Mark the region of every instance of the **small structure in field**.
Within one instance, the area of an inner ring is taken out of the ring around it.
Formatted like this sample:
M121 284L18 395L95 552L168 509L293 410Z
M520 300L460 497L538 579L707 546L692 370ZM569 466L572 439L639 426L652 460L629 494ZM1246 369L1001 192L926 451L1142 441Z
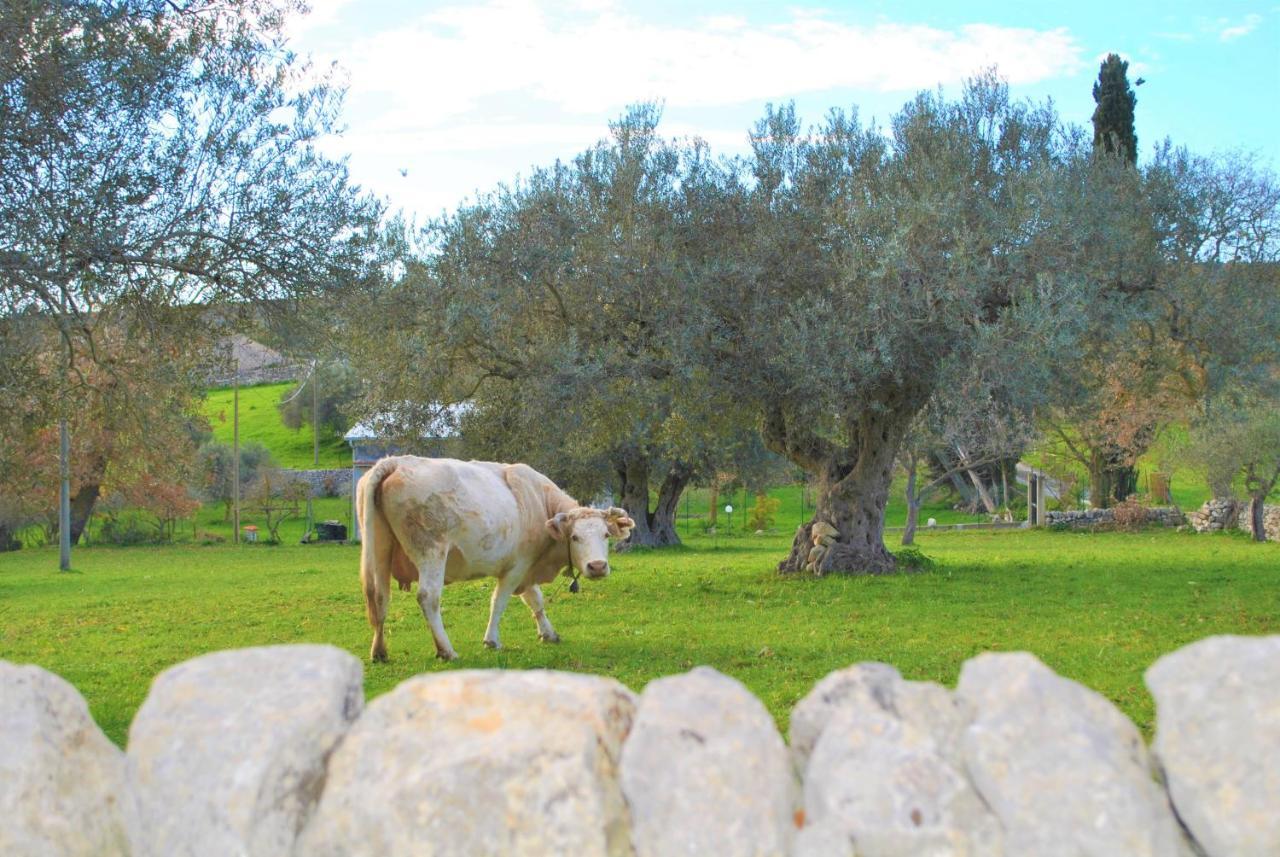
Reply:
M444 405L433 404L421 406L406 404L371 416L357 422L343 436L352 449L352 464L351 481L352 537L356 542L362 538L355 503L357 482L378 460L389 455L416 454L434 457L450 457L456 455L460 447L459 422L472 407L467 403Z

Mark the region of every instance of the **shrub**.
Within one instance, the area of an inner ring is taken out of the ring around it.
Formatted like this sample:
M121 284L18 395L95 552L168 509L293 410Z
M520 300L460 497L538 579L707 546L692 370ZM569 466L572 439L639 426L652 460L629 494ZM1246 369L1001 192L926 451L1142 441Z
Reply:
M1118 529L1127 530L1136 530L1147 524L1151 518L1147 507L1137 495L1131 494L1123 501L1113 506L1113 513L1115 525Z
M753 531L769 529L773 525L774 519L781 506L781 500L769 497L762 493L756 493L754 505L747 510L747 528Z
M277 545L280 541L278 530L284 520L297 517L301 514L301 505L310 493L309 483L291 477L279 469L269 468L262 471L257 482L250 491L247 499L249 507L263 515L269 535L269 542Z

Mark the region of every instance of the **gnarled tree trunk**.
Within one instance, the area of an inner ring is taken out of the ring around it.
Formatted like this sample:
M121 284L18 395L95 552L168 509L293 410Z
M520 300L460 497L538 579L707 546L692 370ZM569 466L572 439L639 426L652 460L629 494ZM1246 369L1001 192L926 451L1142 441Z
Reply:
M78 543L86 527L100 493L100 484L82 484L70 500L70 540L73 545Z
M884 515L895 457L911 420L922 403L903 395L886 397L883 409L866 408L846 425L847 445L840 445L819 436L776 409L766 415L763 435L770 449L791 459L816 477L817 502L813 519L798 530L790 554L777 568L782 573L803 571L812 547L811 528L819 520L833 525L840 534L823 556L817 569L818 573L879 574L894 572L896 562L883 543Z
M682 544L675 526L679 500L692 475L691 469L678 461L671 465L661 483L655 508L651 511L649 507L650 461L642 455L627 456L616 468L620 484L620 503L636 524L627 540L615 548L621 550L637 547L655 547Z
M1252 497L1249 508L1251 529L1250 530L1253 540L1260 542L1264 542L1268 539L1265 530L1265 519L1264 512L1265 494Z

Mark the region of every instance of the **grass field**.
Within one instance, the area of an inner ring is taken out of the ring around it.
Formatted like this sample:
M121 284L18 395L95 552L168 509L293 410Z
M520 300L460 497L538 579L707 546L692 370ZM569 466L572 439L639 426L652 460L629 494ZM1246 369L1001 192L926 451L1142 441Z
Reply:
M291 383L279 383L240 388L240 443L255 441L268 446L280 467L299 469L313 468L313 440L310 425L304 426L297 430L289 429L281 422L277 405L285 393L295 386ZM204 410L217 440L229 444L233 439L233 391L230 387L208 390ZM351 462L350 448L339 435L322 429L320 441L320 468L350 467Z
M1061 673L1103 692L1150 735L1153 711L1141 674L1159 655L1210 634L1280 634L1280 545L1252 543L1236 535L1200 536L1163 531L1090 535L1041 531L923 533L917 540L935 568L917 574L884 578L780 578L771 570L788 545L790 525L770 536L693 534L684 548L615 556L613 576L571 595L562 580L547 587L549 614L565 641L557 646L540 644L524 605L514 601L503 622L504 651L490 653L481 646L490 588L484 581L446 589L445 622L462 659L452 666L439 663L414 597L394 592L388 623L390 664L367 663L369 637L357 580L358 548L340 545L105 547L77 550L74 573L56 573L56 549L0 554L0 659L40 664L77 685L109 737L120 743L155 674L177 662L215 649L294 642L322 642L338 646L365 660L367 695L379 695L415 673L460 667L555 668L612 675L638 691L650 679L706 663L740 679L762 698L785 730L789 708L827 672L864 659L890 662L908 678L954 683L963 660L987 650L1029 650Z

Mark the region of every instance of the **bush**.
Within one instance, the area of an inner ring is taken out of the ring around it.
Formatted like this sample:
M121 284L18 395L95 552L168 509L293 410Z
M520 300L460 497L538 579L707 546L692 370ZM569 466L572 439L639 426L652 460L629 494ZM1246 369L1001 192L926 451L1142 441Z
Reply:
M1116 504L1113 508L1114 521L1117 529L1126 530L1136 530L1147 524L1150 520L1150 514L1148 508L1137 495L1131 494L1123 502Z
M202 494L208 502L222 502L224 506L224 521L230 521L233 498L233 451L231 445L217 442L209 442L199 449L200 470L202 477ZM242 499L246 497L251 487L259 481L261 473L276 466L269 450L260 442L248 442L240 445L240 494Z
M781 504L780 499L768 497L762 493L756 493L754 505L747 510L747 523L748 529L753 531L766 530L772 527L774 519L780 508Z
M282 470L270 468L262 471L257 482L251 489L247 498L249 508L262 514L269 534L268 541L273 544L279 544L279 526L286 519L298 517L301 513L301 505L310 494L310 484L291 477Z
M893 552L898 570L904 572L920 572L933 570L936 566L936 562L916 548L908 547Z
M285 392L278 406L282 423L287 427L296 431L305 425L310 426L312 419L312 382L317 383L319 420L321 428L340 434L350 427L345 410L355 402L361 391L358 377L352 368L342 363L320 365L309 379Z

